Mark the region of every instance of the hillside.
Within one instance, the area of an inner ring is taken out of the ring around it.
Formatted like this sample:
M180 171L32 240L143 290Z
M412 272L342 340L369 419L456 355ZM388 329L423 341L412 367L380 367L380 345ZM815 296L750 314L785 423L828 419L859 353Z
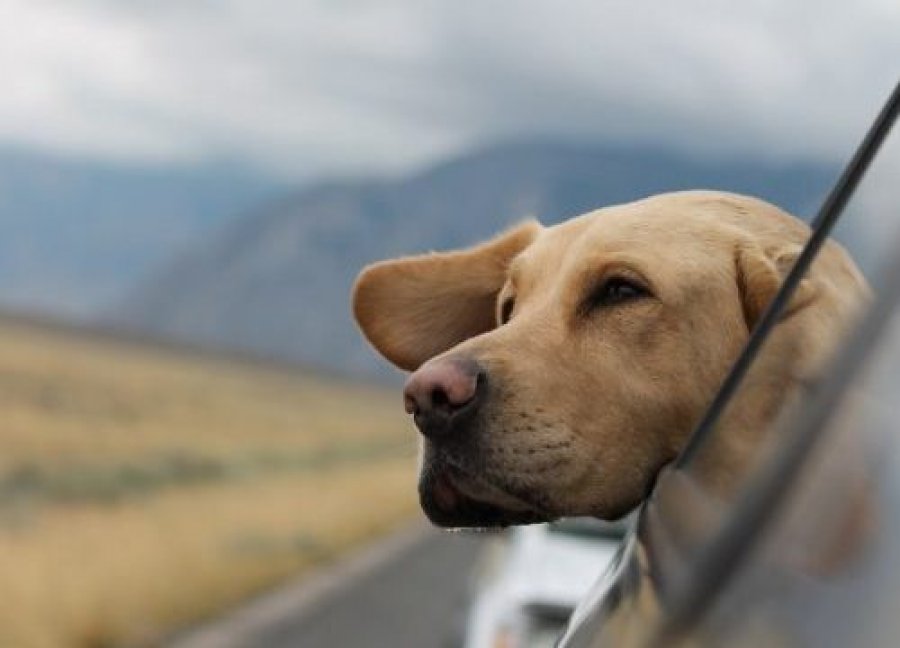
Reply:
M174 628L218 612L259 590L366 541L415 514L415 438L393 393L260 365L138 345L0 318L0 405L2 409L0 477L0 645L26 648L155 645Z
M372 374L384 368L362 343L348 315L348 295L352 281L362 264L388 256L464 245L490 235L516 219L535 214L546 225L603 205L626 201L662 191L693 188L723 189L759 195L799 214L809 214L821 198L836 170L823 165L780 166L763 162L691 159L666 151L544 142L532 142L499 146L440 165L413 176L392 181L335 182L312 187L256 211L176 259L111 312L109 318L117 325L202 344L248 350L266 356L286 358L354 375Z
M0 148L0 286L0 305L5 309L26 309L80 317L89 316L131 290L139 279L180 250L195 243L200 234L231 221L241 211L282 190L279 183L232 165L210 163L190 166L161 166L102 162Z

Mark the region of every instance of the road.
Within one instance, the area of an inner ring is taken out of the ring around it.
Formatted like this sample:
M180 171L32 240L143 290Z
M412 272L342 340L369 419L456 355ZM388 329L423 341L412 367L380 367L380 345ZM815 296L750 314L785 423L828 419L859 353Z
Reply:
M466 600L466 591L470 574L484 541L478 536L444 533L417 525L316 576L264 597L233 613L220 621L197 629L171 644L171 648L450 648L458 646Z

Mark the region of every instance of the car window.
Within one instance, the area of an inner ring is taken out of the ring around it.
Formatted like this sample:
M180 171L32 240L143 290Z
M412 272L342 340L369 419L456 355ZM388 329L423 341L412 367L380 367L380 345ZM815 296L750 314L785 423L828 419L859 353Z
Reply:
M676 468L662 471L652 496L641 511L636 536L630 539L615 566L576 612L562 646L644 645L659 628L699 629L707 633L705 612L712 610L725 581L716 582L716 559L732 568L743 559L733 547L750 546L758 530L746 525L745 501L765 491L759 485L780 486L769 474L781 461L804 459L801 442L813 438L816 430L800 425L827 385L833 385L849 362L844 358L841 366L820 372L820 378L807 384L768 435L758 438L754 454L731 466L728 488L722 488L722 475L709 476L704 456L715 456L721 443L729 443L720 419L715 418ZM900 265L890 265L900 253L900 199L895 179L900 177L900 134L891 134L846 209L845 220L835 232L871 282L877 304L883 304L892 280L900 274ZM789 345L771 353L776 337L763 337L746 361L751 372L725 400L719 414L738 411L749 388L775 374L769 371L794 350ZM836 347L836 356L847 347L846 341L859 333L856 325L846 329ZM772 540L775 554L791 546L782 534L780 541ZM753 576L772 574L773 564L765 563ZM897 111L900 90L895 88L893 110ZM857 322L869 322L863 308ZM802 449L786 459L787 449ZM806 544L815 544L815 538L804 536ZM896 361L892 367L896 388ZM774 561L774 571L779 571L779 560ZM745 645L769 645L766 641Z
M807 411L789 424L796 428L797 444L783 448L756 490L740 503L717 545L731 544L732 554L718 568L714 563L678 593L685 605L669 623L669 640L688 637L694 645L874 646L894 644L900 627L893 604L900 593L900 438L896 433L900 410L897 394L900 387L900 237L894 235L893 253L876 276L880 301L853 336L842 357ZM757 536L751 544L734 541L748 535ZM719 581L711 587L698 581ZM723 566L725 574L710 573Z
M873 284L873 273L888 251L884 242L890 241L897 225L895 186L893 178L900 177L897 136L889 133L899 102L899 86L876 118L859 147L811 223L811 236L802 250L798 250L781 289L755 327L745 350L736 363L676 464L679 470L691 472L701 485L709 479L703 474L709 459L717 462L738 428L745 428L754 448L731 467L735 474L728 475L726 487L715 489L727 495L739 493L746 479L769 457L772 448L782 441L768 433L768 424L752 430L758 419L747 407L760 405L750 397L756 389L767 388L778 394L776 387L766 385L784 365L794 365L803 358L805 339L784 339L791 319L802 313L802 306L793 307L805 299L804 292L815 294L815 280L807 278L813 264L827 262L829 240L832 233ZM808 396L814 392L828 359L806 375L800 376L801 388L781 401L766 403L788 417L793 409L802 409ZM836 351L854 327L849 326L830 341ZM867 302L861 301L858 310L859 318L865 313ZM719 486L723 481L722 475L713 475ZM759 420L767 423L769 418L762 416ZM798 371L808 371L802 365Z
M884 145L848 207L841 229L858 263L866 273L874 293L873 306L861 314L858 325L846 330L833 364L774 427L756 462L750 464L730 505L722 507L714 529L698 545L698 556L690 573L670 593L677 624L684 626L694 613L704 616L696 625L709 635L721 620L713 610L726 609L735 595L745 602L752 593L760 594L759 582L776 583L803 581L836 557L855 550L862 557L865 549L845 547L868 521L854 516L885 517L876 500L886 503L891 493L875 496L886 480L877 477L871 485L868 479L879 474L883 431L893 407L889 394L896 393L900 355L900 319L896 315L900 269L900 216L896 178L900 176L900 133L888 134ZM791 632L814 632L799 621L810 618L800 614L787 624ZM726 575L715 573L722 568L744 574L744 579L729 587ZM776 632L770 619L746 632ZM860 369L866 361L867 372L848 385L851 372ZM799 645L824 645L825 634ZM758 534L765 549L750 550ZM729 407L739 405L742 394L738 391ZM862 421L868 421L865 435L857 432ZM764 532L764 522L771 520L773 530ZM887 455L897 449L891 444L887 445ZM780 615L789 605L776 606ZM686 471L696 470L688 462Z

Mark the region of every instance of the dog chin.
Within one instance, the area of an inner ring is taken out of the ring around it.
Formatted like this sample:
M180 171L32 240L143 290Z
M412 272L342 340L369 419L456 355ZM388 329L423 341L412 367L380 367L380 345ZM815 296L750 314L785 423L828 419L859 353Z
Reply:
M551 521L551 517L536 510L520 500L488 484L464 475L454 468L448 466L437 469L433 467L422 472L419 485L420 502L423 510L433 524L446 528L503 528L508 526L530 524Z

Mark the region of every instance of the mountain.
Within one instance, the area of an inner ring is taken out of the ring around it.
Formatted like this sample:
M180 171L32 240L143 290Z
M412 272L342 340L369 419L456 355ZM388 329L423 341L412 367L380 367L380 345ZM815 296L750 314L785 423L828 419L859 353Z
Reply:
M310 187L248 215L174 261L111 312L110 319L119 326L210 346L222 346L319 366L354 375L371 374L383 366L361 340L349 315L348 296L354 276L366 262L390 256L469 244L494 233L516 219L535 214L546 225L601 206L669 190L693 188L725 189L762 196L797 214L809 214L817 206L837 170L829 166L813 164L779 165L767 162L693 159L669 151L551 142L505 144L453 160L410 177L389 181L333 182Z
M232 165L219 163L180 167L108 163L9 149L0 149L0 282L0 305L5 309L39 311L84 318L120 299L144 276L181 249L192 245L200 233L219 227L243 210L284 189L279 183Z

